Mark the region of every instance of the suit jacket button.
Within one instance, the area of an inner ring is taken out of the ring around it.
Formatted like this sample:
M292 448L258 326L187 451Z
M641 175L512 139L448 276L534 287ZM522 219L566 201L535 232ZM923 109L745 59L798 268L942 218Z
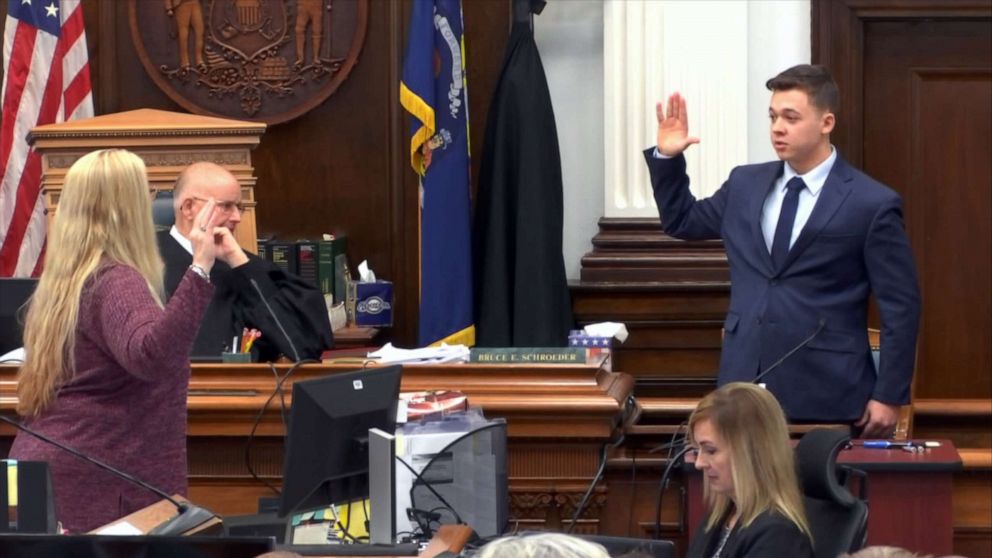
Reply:
M775 279L773 279L769 281L771 286L776 286L778 283L779 282Z

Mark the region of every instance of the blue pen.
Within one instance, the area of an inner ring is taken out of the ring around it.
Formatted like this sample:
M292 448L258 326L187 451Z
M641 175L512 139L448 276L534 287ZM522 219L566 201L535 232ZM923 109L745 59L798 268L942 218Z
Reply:
M864 448L875 449L886 449L904 447L913 447L914 443L910 441L901 442L903 441L877 440L865 440L862 444Z

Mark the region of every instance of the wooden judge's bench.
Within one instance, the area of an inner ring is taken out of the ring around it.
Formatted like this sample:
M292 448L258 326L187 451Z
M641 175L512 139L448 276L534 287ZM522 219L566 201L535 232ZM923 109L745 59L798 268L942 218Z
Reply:
M244 249L257 253L257 237L254 188L256 181L250 153L259 143L267 125L260 123L150 109L139 109L130 111L35 127L28 135L28 142L42 157L42 179L41 190L49 225L56 212L66 173L73 163L86 154L99 149L112 148L128 149L142 158L147 168L150 188L154 190L171 190L178 175L186 166L198 162L212 162L224 167L234 175L241 186L245 209L234 235Z
M404 366L401 388L405 392L447 389L465 392L471 405L481 407L488 418L506 418L508 429L508 471L511 530L564 530L597 471L604 446L611 444L605 476L596 487L575 532L650 538L660 470L666 465L665 452L649 449L664 438L636 423L643 420L644 409L630 398L634 385L631 375L611 371L602 356L584 365L507 365L453 364ZM284 365L252 364L194 364L188 399L188 433L189 499L221 515L255 513L259 497L274 497L273 491L251 476L245 462L246 448L251 440L251 463L260 479L279 486L282 473L284 429L279 396L271 397L279 378L291 369ZM869 526L869 544L894 544L940 554L952 552L952 477L962 465L953 445L945 440L940 450L919 454L875 450L844 452L840 460L869 472L869 498L873 512ZM702 496L698 476L684 471L676 476L666 495L661 515L662 538L671 539L682 550L700 520ZM361 369L361 360L351 364L307 364L296 369L283 385L287 408L291 407L292 382ZM16 401L16 366L0 366L0 412L13 417ZM0 455L5 455L16 431L4 424L0 430Z
M603 446L619 434L634 381L625 374L611 372L601 358L585 365L481 365L471 364L413 365L403 367L402 392L447 389L463 391L473 406L481 406L487 417L508 419L508 465L510 492L510 516L523 529L560 529L570 518L596 472ZM188 400L188 429L189 499L221 515L256 513L259 497L273 497L272 491L251 477L245 463L245 451L256 417L276 387L275 375L268 364L194 364ZM251 447L252 465L258 476L277 486L281 481L284 430L278 396L272 399L259 421ZM309 364L299 367L283 385L287 406L291 405L292 382L360 369L358 364ZM0 366L0 412L13 417L16 403L16 366ZM606 487L602 485L593 496L581 525L584 532L596 532L606 500ZM6 424L0 430L0 455L6 455L15 432ZM275 369L281 377L290 367L279 364Z

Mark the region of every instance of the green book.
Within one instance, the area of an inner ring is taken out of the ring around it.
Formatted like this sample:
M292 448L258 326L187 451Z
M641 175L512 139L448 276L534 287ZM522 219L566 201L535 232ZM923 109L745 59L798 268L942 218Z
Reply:
M322 294L333 294L335 303L343 301L345 294L343 290L339 291L337 287L335 278L338 273L336 265L337 256L346 254L347 244L347 235L341 235L317 241L317 279Z
M586 349L581 347L521 347L517 348L470 348L470 362L477 363L504 364L582 364L586 363Z

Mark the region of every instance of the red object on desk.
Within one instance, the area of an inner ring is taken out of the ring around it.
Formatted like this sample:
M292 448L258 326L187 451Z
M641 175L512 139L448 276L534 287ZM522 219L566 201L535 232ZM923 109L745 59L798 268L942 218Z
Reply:
M900 448L872 449L856 445L840 452L837 462L867 472L867 497L869 508L868 531L868 545L884 545L901 547L919 553L939 555L953 554L952 482L953 474L961 469L962 462L952 442L948 440L939 440L940 446L921 453L904 451ZM703 482L701 474L693 468L686 476L687 494L686 513L690 540L704 519ZM689 453L686 462L690 468L694 461ZM853 481L852 491L857 495L856 477Z
M438 390L436 391L404 392L399 397L407 402L407 421L413 421L427 419L434 419L438 420L452 413L468 411L468 398L461 391Z

